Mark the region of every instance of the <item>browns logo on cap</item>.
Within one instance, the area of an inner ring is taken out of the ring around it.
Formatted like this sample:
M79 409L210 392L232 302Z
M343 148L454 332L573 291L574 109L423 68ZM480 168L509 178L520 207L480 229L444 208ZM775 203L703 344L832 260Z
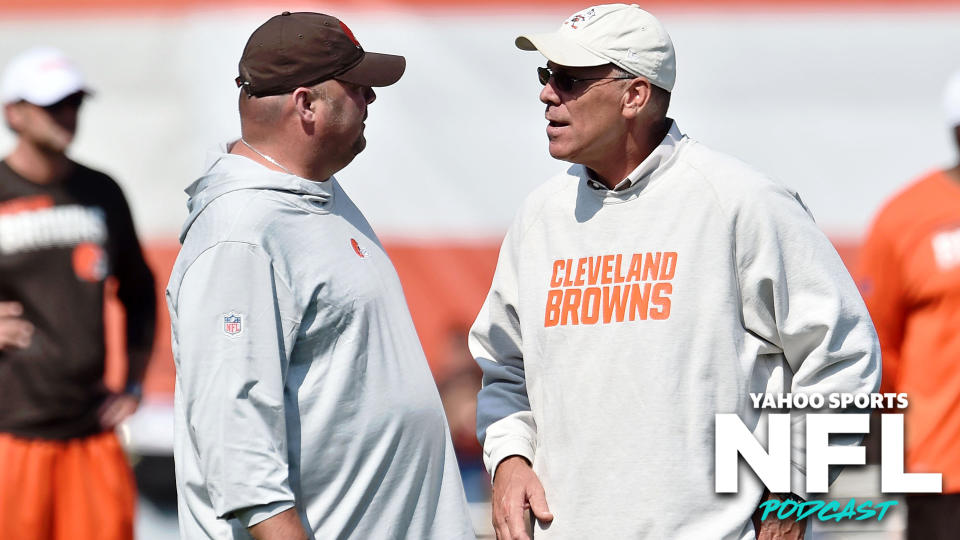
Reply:
M245 47L239 63L239 75L235 82L251 96L259 97L289 93L299 87L310 86L331 79L372 87L388 86L398 81L405 70L405 57L396 55L366 52L346 25L331 15L308 12L284 12L266 21L252 33Z

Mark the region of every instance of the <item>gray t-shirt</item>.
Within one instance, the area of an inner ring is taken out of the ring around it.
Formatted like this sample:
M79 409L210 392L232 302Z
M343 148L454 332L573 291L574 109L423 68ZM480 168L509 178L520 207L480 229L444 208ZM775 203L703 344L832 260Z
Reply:
M364 217L334 179L317 182L273 171L224 150L213 157L207 173L188 188L190 214L181 237L182 247L166 290L177 371L175 453L181 534L186 538L249 538L247 527L294 506L315 538L474 538L444 412L417 336L393 265Z

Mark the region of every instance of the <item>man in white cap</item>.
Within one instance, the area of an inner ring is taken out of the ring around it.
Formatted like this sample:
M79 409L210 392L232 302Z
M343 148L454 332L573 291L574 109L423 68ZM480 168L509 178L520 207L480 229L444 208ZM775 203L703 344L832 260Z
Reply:
M941 473L943 494L915 494L906 496L908 539L955 539L960 525L960 408L956 405L960 397L960 163L954 166L930 172L908 185L886 202L876 216L861 250L857 281L877 328L883 353L883 391L909 394L910 406L905 413L906 449L906 471ZM960 150L960 74L958 70L948 82L944 99L950 137Z
M87 92L83 76L59 50L41 47L24 52L9 63L0 87L6 123L16 135L15 147L0 164L0 450L5 466L0 469L0 538L31 538L132 539L135 482L113 429L138 407L142 380L153 341L156 303L153 278L142 256L127 203L118 185L110 177L72 161L66 153L75 135L79 108ZM104 284L111 275L118 281L118 295L126 310L127 384L121 393L110 392L103 385L105 350L103 320Z
M766 434L765 414L751 405L750 392L799 393L873 392L879 384L879 348L868 314L841 260L796 195L740 162L687 138L666 114L676 75L674 46L659 20L632 4L592 6L569 17L555 33L518 36L517 47L541 52L548 64L538 69L550 155L573 164L528 197L505 238L490 292L471 332L471 349L485 375L478 399L478 433L489 472L493 475L493 521L499 538L526 538L523 510L532 509L536 538L798 538L804 533L797 522L753 518L765 498L806 498L801 417L794 419L791 487L771 495L754 475L741 478L738 495L715 493L715 414L736 412L755 435Z

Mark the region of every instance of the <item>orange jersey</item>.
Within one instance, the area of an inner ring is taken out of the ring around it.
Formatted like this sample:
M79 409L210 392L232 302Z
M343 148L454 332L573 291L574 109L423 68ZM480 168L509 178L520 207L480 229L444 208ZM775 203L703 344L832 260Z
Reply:
M888 202L877 216L861 252L859 274L860 288L874 321L881 342L883 367L882 391L906 392L910 398L906 414L906 455L908 472L942 472L944 493L960 493L960 183L943 172L934 172L915 182Z

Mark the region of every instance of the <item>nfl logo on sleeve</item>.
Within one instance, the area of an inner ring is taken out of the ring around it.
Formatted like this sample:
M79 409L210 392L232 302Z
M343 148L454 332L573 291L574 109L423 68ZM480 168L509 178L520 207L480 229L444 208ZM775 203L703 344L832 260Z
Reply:
M232 337L239 336L243 330L242 320L243 316L241 313L231 312L223 315L223 330L226 335Z

